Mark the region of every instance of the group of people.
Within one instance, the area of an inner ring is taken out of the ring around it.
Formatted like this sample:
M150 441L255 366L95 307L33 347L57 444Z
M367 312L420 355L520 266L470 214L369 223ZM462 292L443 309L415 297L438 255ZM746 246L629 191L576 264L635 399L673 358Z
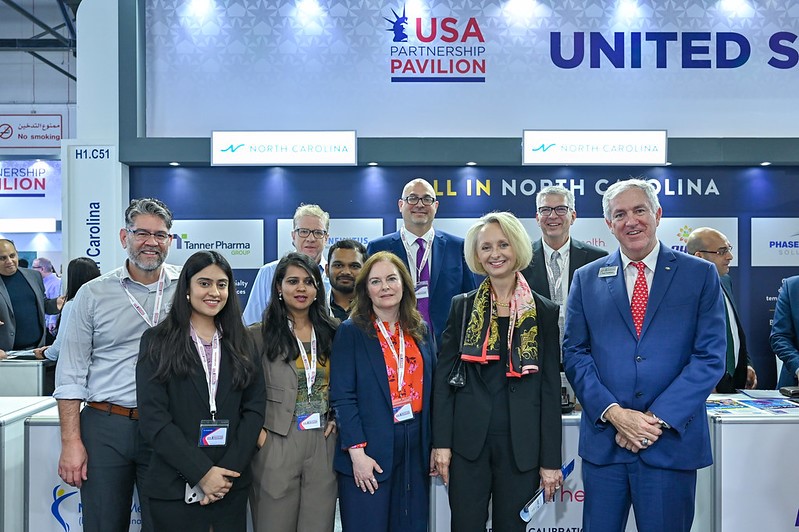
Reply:
M330 217L316 205L301 205L295 213L291 235L296 250L260 269L242 318L230 264L214 250L194 253L182 268L164 264L171 241L172 212L156 198L131 201L119 239L129 258L122 267L91 280L69 298L69 319L62 326L56 380L62 444L58 473L67 484L81 488L84 531L127 530L134 485L138 486L143 530L245 530L248 501L256 531L333 530L337 499L344 531L428 529L430 476L439 477L447 487L454 531L484 531L490 508L494 531L525 530L518 512L540 487L550 502L561 487L561 371L563 367L583 408L580 443L585 490L584 529L622 531L632 504L639 530L689 530L693 519L696 470L711 463L704 402L710 391L732 382L737 366L725 365L725 309L720 264L661 246L655 234L662 212L653 187L636 178L611 185L603 197L604 217L620 248L612 254L569 237L576 215L573 193L558 185L541 190L536 199L536 216L543 238L533 244L521 222L510 212L492 212L478 219L464 239L433 228L438 202L432 185L418 178L405 185L398 206L404 222L400 230L370 242L367 249L352 240L337 241L323 257ZM697 253L725 255L711 244L700 244ZM746 350L739 345L735 354L747 374Z

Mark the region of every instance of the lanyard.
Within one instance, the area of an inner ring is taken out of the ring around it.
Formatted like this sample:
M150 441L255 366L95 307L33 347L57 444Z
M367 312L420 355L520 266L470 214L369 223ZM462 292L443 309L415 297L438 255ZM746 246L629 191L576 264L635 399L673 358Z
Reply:
M211 364L210 371L207 363L205 348L200 338L192 326L190 330L192 338L199 354L206 377L209 395L209 405L212 418L215 420L216 408L216 394L218 386L219 369L221 360L220 339L219 330L215 331L212 341Z
M417 284L418 284L421 274L430 258L432 246L432 240L433 234L429 240L425 238L425 249L420 263L417 267L415 257L413 255L413 251L411 247L412 243L408 242L405 235L405 231L400 231L401 239L405 248L409 264L413 264L415 268L415 279Z
M375 322L380 332L383 336L397 364L397 375L398 391L402 390L405 374L405 365L406 361L404 335L402 328L398 323L399 335L399 355L394 347L393 343L389 334L382 322L377 318Z
M157 287L156 296L153 314L152 321L148 317L146 312L139 302L135 299L126 286L123 278L120 278L120 283L128 298L131 304L138 313L151 328L158 323L160 314L160 309L165 287L165 268L162 267L159 277Z
M315 332L312 326L311 335L311 356L309 361L308 355L301 340L295 336L299 349L305 372L308 400L310 403L311 399L312 389L315 382L317 371L317 342ZM293 323L289 320L288 325L292 333L294 332L294 328Z

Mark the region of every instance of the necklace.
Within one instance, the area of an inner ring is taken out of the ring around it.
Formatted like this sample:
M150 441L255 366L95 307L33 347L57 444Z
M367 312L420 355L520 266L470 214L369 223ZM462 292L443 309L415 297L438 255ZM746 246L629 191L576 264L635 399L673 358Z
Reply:
M496 305L503 308L509 308L510 306L510 302L504 303L497 300L495 300Z

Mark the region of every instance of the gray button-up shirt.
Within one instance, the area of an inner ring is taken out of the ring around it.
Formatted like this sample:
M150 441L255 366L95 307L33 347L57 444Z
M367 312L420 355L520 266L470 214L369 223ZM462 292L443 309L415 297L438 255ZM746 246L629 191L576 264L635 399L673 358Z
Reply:
M149 326L133 307L120 283L121 278L128 290L144 309L150 318L153 314L158 282L146 286L131 279L126 265L89 282L80 289L74 299L71 315L65 329L58 334L65 334L56 370L56 387L53 396L57 399L72 399L112 403L129 408L137 407L135 373L141 336ZM161 305L160 322L164 319L171 306L181 267L165 264L165 287Z

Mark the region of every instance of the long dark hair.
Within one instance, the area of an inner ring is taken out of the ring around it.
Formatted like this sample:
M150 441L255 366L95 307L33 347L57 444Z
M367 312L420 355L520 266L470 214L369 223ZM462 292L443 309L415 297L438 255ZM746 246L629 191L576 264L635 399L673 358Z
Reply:
M154 378L160 382L165 382L175 377L184 377L195 372L201 372L202 368L196 347L190 336L190 323L192 308L189 301L190 285L191 280L198 272L211 265L217 265L224 273L228 279L229 294L226 304L214 318L215 324L222 332L221 344L223 354L230 357L233 374L232 381L234 387L244 388L251 382L255 368L253 356L255 350L254 345L242 322L240 306L236 292L233 273L227 260L216 251L199 251L191 256L184 265L177 283L171 309L164 321L155 327L150 351L143 354L144 357L153 356L157 361L157 368Z
M381 251L371 256L364 264L355 281L355 297L352 304L350 316L353 322L369 336L377 336L373 324L375 316L371 299L368 292L368 279L375 264L382 261L387 262L396 267L402 282L402 297L399 310L399 323L403 330L408 332L417 342L424 342L427 332L423 319L416 307L416 300L413 282L407 268L401 259L393 253L386 251Z
M80 257L72 260L68 263L67 270L67 279L66 300L72 300L77 293L79 288L89 281L101 275L100 270L95 261L88 257Z
M264 312L261 329L265 354L272 362L282 357L286 362L295 361L300 355L299 347L296 338L289 328L290 315L283 300L279 297L279 288L290 266L300 267L314 280L317 290L316 298L309 307L309 319L313 327L317 342L319 363L325 365L329 355L338 320L329 316L326 306L326 294L319 266L306 255L292 251L279 260L272 282L270 301Z

